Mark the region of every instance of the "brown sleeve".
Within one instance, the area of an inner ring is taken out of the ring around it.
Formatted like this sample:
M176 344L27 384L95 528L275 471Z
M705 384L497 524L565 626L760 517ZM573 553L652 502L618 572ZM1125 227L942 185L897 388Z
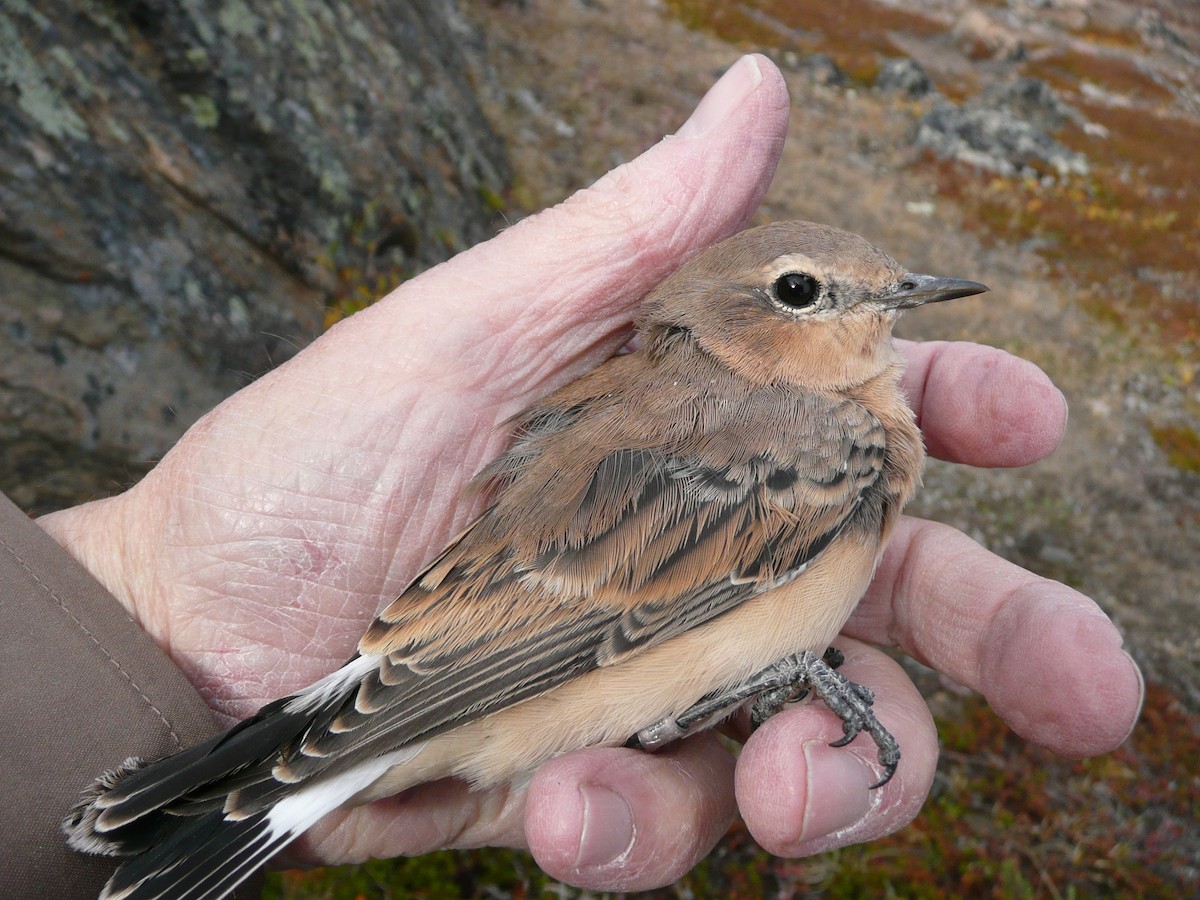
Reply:
M132 755L153 759L212 736L218 731L207 706L175 665L132 620L118 602L34 522L0 494L0 703L4 713L0 730L0 804L6 824L0 858L0 897L95 897L116 865L113 860L76 853L68 848L58 825L81 792L98 774Z

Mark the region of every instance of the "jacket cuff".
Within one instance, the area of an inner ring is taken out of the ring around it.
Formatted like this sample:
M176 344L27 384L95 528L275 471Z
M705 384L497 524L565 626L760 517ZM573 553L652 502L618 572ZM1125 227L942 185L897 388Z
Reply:
M0 731L0 756L4 770L2 799L8 824L4 866L0 866L0 896L96 897L117 861L70 851L58 826L80 794L100 772L115 767L131 755L152 760L213 736L219 731L205 702L174 663L127 614L121 604L56 542L5 497L0 494L0 689L6 724Z

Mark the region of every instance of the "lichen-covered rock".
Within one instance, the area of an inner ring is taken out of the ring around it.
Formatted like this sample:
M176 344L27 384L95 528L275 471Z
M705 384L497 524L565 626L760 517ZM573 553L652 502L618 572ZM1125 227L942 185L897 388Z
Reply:
M1024 77L1010 83L993 86L960 106L941 99L923 118L917 127L916 144L939 155L1006 175L1053 173L1059 176L1088 173L1088 164L1084 156L1063 146L1050 135L1075 116L1043 81Z
M885 61L881 67L875 81L875 87L883 91L899 93L915 98L925 96L933 91L933 84L924 69L914 60L907 58L896 58Z
M481 114L476 94L488 81L475 38L449 1L93 4L45 13L32 4L7 4L0 12L0 54L6 59L0 89L0 487L29 508L44 509L121 489L164 452L191 422L230 392L293 354L319 331L327 302L356 279L373 286L422 269L491 234L496 198L509 180L503 150Z

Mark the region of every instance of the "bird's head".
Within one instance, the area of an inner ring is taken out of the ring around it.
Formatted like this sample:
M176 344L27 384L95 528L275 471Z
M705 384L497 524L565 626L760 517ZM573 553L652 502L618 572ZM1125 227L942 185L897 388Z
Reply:
M699 346L744 376L763 383L782 380L836 391L864 383L884 372L894 361L890 328L901 310L987 291L985 285L960 279L914 274L856 234L809 222L782 222L744 231L702 252L677 270L648 296L638 322L643 344L685 330Z

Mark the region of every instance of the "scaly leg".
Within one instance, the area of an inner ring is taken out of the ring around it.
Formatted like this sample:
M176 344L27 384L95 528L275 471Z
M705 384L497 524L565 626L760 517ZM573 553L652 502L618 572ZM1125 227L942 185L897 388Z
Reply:
M865 730L877 744L879 761L884 769L884 776L870 787L877 788L887 783L895 773L900 757L900 749L894 737L879 723L872 709L874 695L870 690L847 679L834 670L843 662L842 653L830 647L821 659L809 651L788 656L753 676L741 685L727 691L708 695L678 716L665 718L641 730L630 743L652 751L688 735L708 728L727 717L752 698L751 725L756 728L786 704L801 699L810 691L842 720L844 736L831 745L837 747L844 746Z

